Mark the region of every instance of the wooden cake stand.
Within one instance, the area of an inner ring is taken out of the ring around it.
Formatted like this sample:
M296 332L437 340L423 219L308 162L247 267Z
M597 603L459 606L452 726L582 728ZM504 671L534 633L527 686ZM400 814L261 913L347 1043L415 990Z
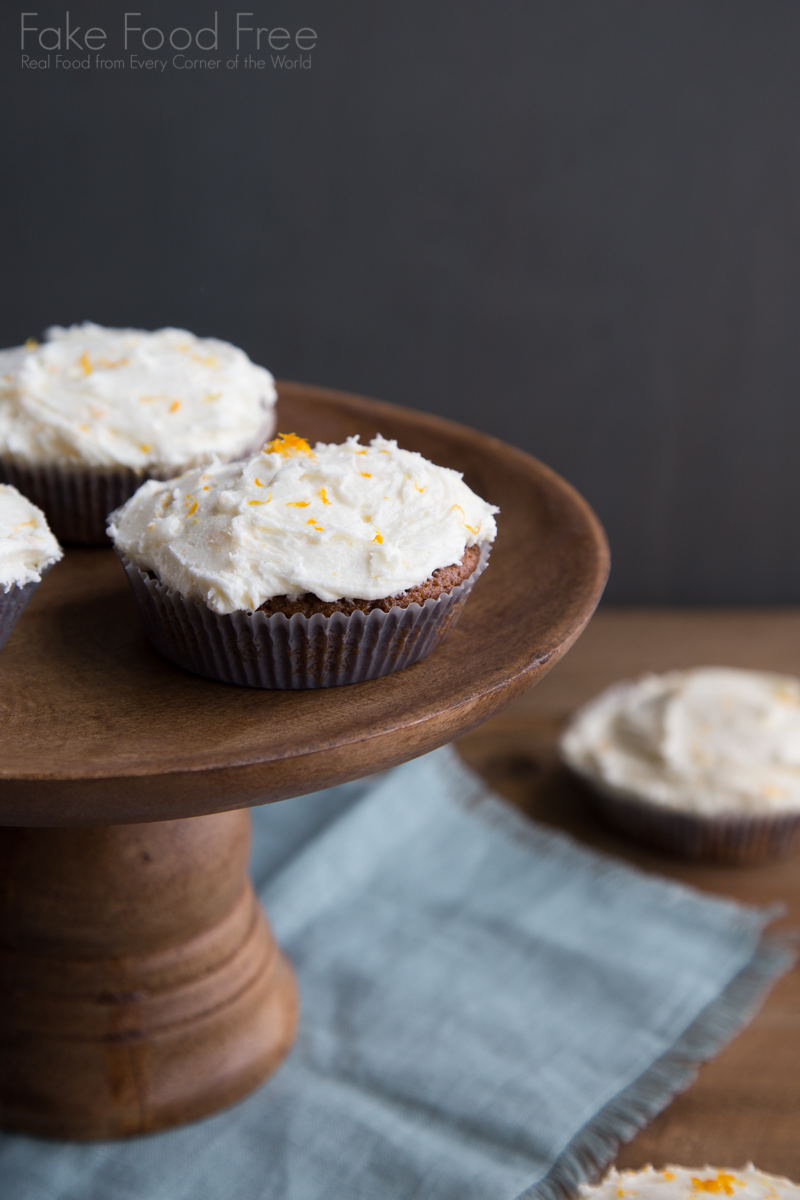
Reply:
M598 603L609 565L604 534L586 503L556 474L519 450L447 421L366 399L288 383L280 387L279 430L333 443L358 432L364 442L378 432L438 463L459 469L475 492L501 507L497 545L456 629L431 658L385 679L327 690L284 692L237 688L190 675L159 656L146 642L122 568L112 550L71 550L41 584L0 658L0 1125L42 1136L93 1139L144 1133L198 1118L245 1095L276 1068L292 1044L298 1013L293 972L275 944L247 877L250 817L246 807L306 793L390 767L440 746L485 720L543 675L577 638Z

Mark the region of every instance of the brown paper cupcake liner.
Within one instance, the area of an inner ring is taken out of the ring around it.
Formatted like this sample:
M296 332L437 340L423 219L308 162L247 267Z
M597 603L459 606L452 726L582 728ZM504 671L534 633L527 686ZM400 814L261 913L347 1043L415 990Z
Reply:
M123 466L109 467L50 464L21 464L9 458L0 457L0 482L11 484L44 511L51 529L61 543L108 546L110 542L106 532L108 515L130 498L146 480L152 478L164 480L179 476L185 468L156 466L134 469ZM270 418L255 437L243 448L238 458L246 457L262 447L274 429L274 415L270 411Z
M1 651L41 580L21 585L14 585L6 592L0 591L0 649ZM52 563L39 571L42 579L55 564Z
M60 542L85 545L109 545L106 527L108 514L125 502L149 476L146 472L123 467L113 468L90 467L78 468L47 464L22 466L8 459L0 459L0 482L10 483L44 511L51 529Z
M178 665L201 676L240 686L286 690L340 686L381 677L416 663L432 652L456 623L473 586L487 564L490 548L485 544L475 571L461 584L425 603L363 612L303 615L243 610L228 614L216 614L203 603L182 596L121 556L135 596L148 639L156 650Z
M15 625L38 585L35 581L22 586L15 585L10 588L8 592L0 592L0 649L1 651Z
M684 858L739 865L753 865L789 856L800 851L800 813L782 813L751 815L737 814L708 816L662 808L652 804L599 788L593 780L579 773L600 815L617 830L649 846Z

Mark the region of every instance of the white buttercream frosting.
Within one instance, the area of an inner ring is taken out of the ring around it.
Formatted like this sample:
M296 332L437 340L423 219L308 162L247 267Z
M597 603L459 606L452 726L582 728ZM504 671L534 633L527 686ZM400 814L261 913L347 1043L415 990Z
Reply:
M599 787L668 808L706 815L800 811L800 679L772 674L724 668L703 668L645 676L637 681L615 684L577 713L562 737L562 752L569 765Z
M60 559L63 553L58 542L50 530L45 517L41 510L10 485L0 484L0 587L5 593L15 586L22 587L29 583L40 581L42 571Z
M313 452L303 440L289 434L244 461L192 470L169 482L149 481L111 518L110 532L117 547L139 567L153 572L163 583L221 613L256 608L270 597L311 593L327 602L345 597L372 600L393 596L428 579L436 569L460 562L466 547L495 540L495 508L473 493L456 471L441 467L378 436L366 448L354 437L341 444L317 444Z
M670 1165L659 1171L648 1165L643 1170L618 1172L613 1168L601 1183L595 1186L583 1185L578 1189L583 1200L708 1200L709 1196L715 1196L722 1200L727 1196L737 1200L796 1200L800 1193L800 1187L787 1179L765 1173L748 1164L743 1169L720 1169L708 1166L696 1169Z
M54 327L46 332L46 341L0 351L0 453L22 463L58 463L176 471L217 457L226 461L251 451L273 432L276 393L270 372L252 363L244 352L228 343L169 328L153 332L130 329L110 329L87 323L68 328Z

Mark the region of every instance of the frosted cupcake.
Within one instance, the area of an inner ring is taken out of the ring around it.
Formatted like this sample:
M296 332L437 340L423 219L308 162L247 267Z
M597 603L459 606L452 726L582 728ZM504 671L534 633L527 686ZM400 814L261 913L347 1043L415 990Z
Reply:
M669 1166L660 1171L648 1166L641 1170L618 1172L613 1168L600 1185L594 1186L582 1185L579 1190L582 1200L704 1200L709 1194L721 1197L734 1197L738 1200L800 1200L800 1187L787 1179L765 1173L749 1164L740 1170L706 1167L699 1169Z
M575 715L561 739L564 761L590 785L601 810L619 828L661 848L689 856L737 862L755 862L790 853L800 847L800 680L772 674L721 668L702 668L645 677L609 688Z
M63 556L63 552L49 528L43 513L12 486L0 484L0 650L4 645L9 635L46 571Z
M251 362L242 350L220 340L199 338L181 329L163 329L155 332L105 328L89 323L68 328L52 327L43 341L0 352L0 478L15 485L42 508L62 541L106 545L106 517L150 477L167 478L216 458L227 461L243 457L264 443L274 430L275 387L271 373Z
M199 674L236 684L274 688L325 687L375 678L410 665L432 651L456 621L474 583L484 567L496 532L493 507L472 492L457 472L435 465L379 436L364 448L355 437L340 445L318 444L314 449L295 435L281 436L245 461L194 469L169 482L148 481L112 518L109 531L126 567L151 643L168 658Z

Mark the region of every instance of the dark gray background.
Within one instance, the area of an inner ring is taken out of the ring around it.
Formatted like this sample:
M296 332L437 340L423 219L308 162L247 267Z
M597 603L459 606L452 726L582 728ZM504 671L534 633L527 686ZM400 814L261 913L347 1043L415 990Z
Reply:
M368 0L127 0L29 0L23 7L62 24L68 3L73 25L98 23L114 32L106 54L121 58L122 12L141 9L144 24L200 26L220 10L222 60L232 56L234 11L253 11L260 25L313 26L319 35L310 70L200 73L22 71L17 8L5 5L1 20L4 126L0 344L13 344L53 322L181 326L234 341L279 375L355 390L459 419L520 445L555 466L584 492L608 527L614 562L608 597L626 601L772 602L800 600L800 338L800 7L795 0Z

